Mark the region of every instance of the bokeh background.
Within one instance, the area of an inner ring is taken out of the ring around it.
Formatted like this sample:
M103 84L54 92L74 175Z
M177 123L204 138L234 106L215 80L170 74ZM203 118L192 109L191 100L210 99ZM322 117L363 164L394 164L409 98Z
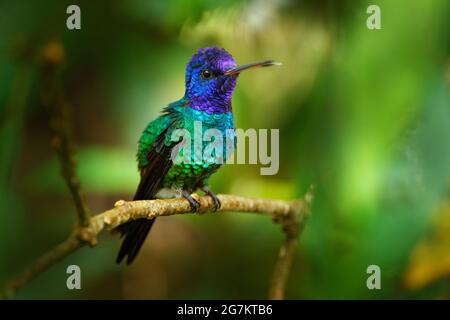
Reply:
M449 97L450 75L450 2L446 0L418 1L231 1L58 1L0 1L0 284L66 237L75 222L75 209L59 172L59 164L51 146L48 113L40 102L42 62L40 53L51 41L64 47L65 57L59 80L66 100L71 107L80 181L92 212L100 212L111 207L117 199L130 199L139 180L135 164L136 143L142 130L167 103L178 99L184 94L184 71L187 61L199 47L216 45L226 48L240 64L269 58L284 62L283 67L245 73L239 79L233 102L236 125L241 128L280 128L280 172L274 176L260 176L258 165L228 165L212 178L215 192L283 199L299 198L313 182L316 187L312 215L302 236L288 286L288 299L395 299L450 299L450 110ZM265 217L245 214L160 217L136 262L129 268L113 263L120 243L117 236L103 233L95 250L85 247L45 272L16 295L20 299L218 298L266 298L270 274L283 238L280 227ZM82 290L66 290L66 267L72 263L82 267ZM382 274L382 290L367 290L366 266L379 264ZM66 30L67 5L80 5L82 30ZM381 7L382 30L368 30L366 9L370 3Z

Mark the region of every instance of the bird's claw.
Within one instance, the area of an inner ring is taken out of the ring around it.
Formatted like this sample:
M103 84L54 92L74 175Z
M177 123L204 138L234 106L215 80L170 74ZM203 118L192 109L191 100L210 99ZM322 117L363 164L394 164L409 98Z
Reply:
M213 211L216 212L221 206L221 202L217 195L208 188L203 186L202 191L204 191L206 195L210 196L212 199L214 204L214 208Z
M214 212L215 212L220 209L221 205L221 203L220 199L216 196L210 195L214 202Z
M200 203L192 197L188 199L189 203L190 203L191 209L192 212L196 212L198 211L200 207Z
M200 203L192 197L188 191L184 191L183 190L182 195L189 203L191 208L191 212L196 212L198 211L200 207Z

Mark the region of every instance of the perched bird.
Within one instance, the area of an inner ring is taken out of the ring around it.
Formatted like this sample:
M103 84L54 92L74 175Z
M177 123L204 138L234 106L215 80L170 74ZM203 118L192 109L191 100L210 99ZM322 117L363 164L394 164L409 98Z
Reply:
M245 70L279 64L273 61L267 61L238 66L233 58L226 50L217 47L201 48L193 55L186 68L185 84L186 88L184 97L164 108L160 116L148 124L139 141L137 159L141 178L133 200L154 199L157 193L164 189L169 189L188 200L193 211L198 210L199 204L190 194L197 189L201 189L214 200L216 210L221 206L220 202L216 195L208 188L207 179L220 167L220 163L211 162L210 159L196 159L196 153L192 152L192 161L184 161L180 163L173 161L172 151L179 147L180 141L173 141L172 134L176 129L184 129L193 134L195 121L200 121L204 130L211 128L217 129L224 135L231 135L235 145L234 126L231 99L238 75ZM155 220L138 219L125 223L117 228L124 238L116 261L118 264L126 257L126 263L130 264L136 257ZM224 150L223 159L228 159L232 150Z

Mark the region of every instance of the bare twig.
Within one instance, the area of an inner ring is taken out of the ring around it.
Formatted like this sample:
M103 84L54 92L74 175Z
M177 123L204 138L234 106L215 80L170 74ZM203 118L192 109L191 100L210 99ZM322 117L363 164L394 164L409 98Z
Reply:
M161 216L166 216L178 214L187 214L191 213L190 203L186 200L182 198L178 199L148 200L128 202L121 200L116 203L114 208L99 214L91 218L88 227L78 227L67 239L52 250L39 258L30 266L8 283L4 289L4 297L12 297L16 291L23 287L30 281L53 265L81 247L91 242L102 230L106 229L110 230L131 220L142 218L150 219ZM285 218L293 216L297 217L298 221L304 221L304 215L307 210L301 210L306 202L302 200L293 201L291 202L287 201L241 197L230 195L218 195L222 205L219 211L238 212L252 212L271 216L283 222ZM214 204L211 198L207 196L201 197L193 195L200 203L199 214L210 212L214 209Z
M10 281L5 287L2 294L0 294L0 298L10 298L21 288L47 269L61 260L84 245L85 243L75 236L71 235L63 242L58 245L53 249L40 257L29 266L22 272Z
M286 285L290 272L298 243L299 236L303 229L305 220L308 216L310 212L310 208L313 198L313 187L311 186L309 191L307 192L302 201L298 201L294 209L289 212L289 214L282 216L275 220L281 224L285 235L285 240L279 251L278 259L275 265L272 276L269 292L269 299L276 300L280 300L284 299L286 289Z
M78 224L84 227L88 227L90 214L85 200L81 192L80 183L76 173L76 166L72 128L71 111L64 99L60 85L60 81L59 77L64 56L64 51L62 46L57 42L48 42L42 53L42 58L44 63L42 75L42 103L48 110L50 114L50 125L53 134L52 145L56 152L59 158L61 166L61 174L67 186L70 191L75 204L78 218Z

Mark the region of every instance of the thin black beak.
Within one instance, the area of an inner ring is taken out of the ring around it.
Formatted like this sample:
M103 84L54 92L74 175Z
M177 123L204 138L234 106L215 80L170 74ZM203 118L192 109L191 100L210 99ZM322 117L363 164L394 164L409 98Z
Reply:
M242 65L228 70L223 74L227 76L233 75L237 75L243 71L255 68L264 67L266 67L278 65L282 65L282 63L271 60L267 60L267 61L258 62L249 64Z

